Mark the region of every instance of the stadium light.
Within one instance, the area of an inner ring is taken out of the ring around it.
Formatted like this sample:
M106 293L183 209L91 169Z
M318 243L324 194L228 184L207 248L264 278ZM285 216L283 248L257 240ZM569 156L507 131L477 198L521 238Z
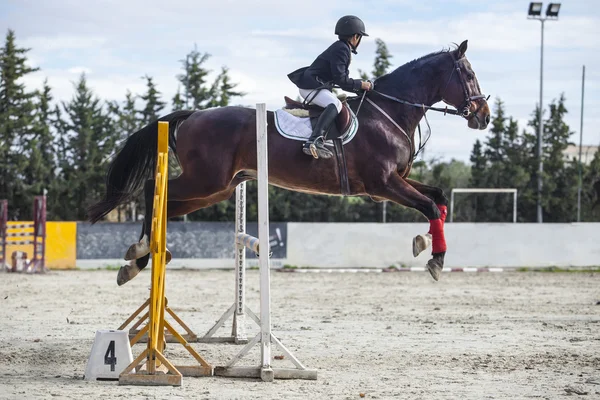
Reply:
M543 6L543 2L531 2L529 6L528 15L528 19L535 19L541 21L541 40L540 63L540 88L539 111L539 116L537 140L537 155L539 163L537 181L537 223L543 223L542 204L542 178L543 172L542 151L543 129L543 58L544 36L544 22L547 20L557 20L561 4L559 3L549 3L546 12L546 17L542 17L541 14Z
M531 2L529 6L529 10L528 15L531 17L541 16L541 12L543 7L543 3L539 2Z
M550 3L547 8L546 13L546 17L549 18L558 18L558 16L561 4L559 3Z

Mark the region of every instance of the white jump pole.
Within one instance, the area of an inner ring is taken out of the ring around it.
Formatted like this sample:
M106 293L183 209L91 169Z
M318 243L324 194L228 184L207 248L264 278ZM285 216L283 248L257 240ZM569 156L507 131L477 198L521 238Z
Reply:
M239 229L242 225L240 221L236 221L236 246L241 244L257 252L261 242L264 248L259 253L260 285L260 320L256 322L260 325L260 331L226 366L215 368L214 375L233 377L259 377L264 381L272 381L276 378L289 379L317 379L317 370L308 370L302 364L271 332L270 305L269 214L268 191L268 154L266 104L260 103L256 106L257 142L258 215L258 239L245 233L245 219L243 223L244 229ZM261 349L261 358L259 367L233 367L236 363L250 351L259 342ZM271 346L273 342L297 368L273 368L271 364ZM244 251L236 247L236 269L239 267L236 290L241 278L242 286L242 300L236 300L236 305L247 312L250 310L243 304L243 281L244 275L243 261ZM252 316L252 312L247 313Z
M269 252L268 248L269 244L269 213L268 190L268 148L267 135L266 104L257 104L256 120L257 138L257 174L258 206L258 228L259 242L263 243L267 249L259 253L260 287L260 291L261 349L261 379L264 381L273 381L273 371L271 368L271 330L270 307L270 267Z

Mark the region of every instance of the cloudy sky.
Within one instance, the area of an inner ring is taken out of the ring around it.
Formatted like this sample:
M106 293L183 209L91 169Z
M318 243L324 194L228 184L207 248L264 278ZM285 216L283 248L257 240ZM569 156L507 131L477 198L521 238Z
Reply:
M181 70L180 60L195 47L211 56L206 66L216 72L227 65L234 80L247 95L234 103L253 105L258 102L266 102L269 109L281 108L283 96L297 97L296 88L285 75L308 63L334 40L333 29L338 17L347 14L358 15L365 21L370 37L364 39L351 65L351 75L357 77L359 68L371 72L375 49L374 38L382 38L392 54L393 68L420 56L469 39L468 55L484 92L505 102L509 114L518 119L523 128L539 98L540 22L527 19L528 0L473 1L469 0L376 0L305 0L298 2L275 0L238 1L230 0L94 0L0 0L0 27L4 35L9 28L15 31L19 45L30 48L29 57L33 65L42 68L26 82L31 88L38 87L47 78L57 100L69 100L73 94L73 84L84 71L91 87L100 98L122 100L127 89L138 94L144 91L143 75L153 76L164 98L169 101L177 90L176 76ZM586 65L584 144L600 144L600 5L598 0L563 1L559 21L546 22L545 35L544 104L565 93L573 141L578 142L582 67ZM462 119L429 114L434 134L427 147L426 157L455 158L467 161L474 141L485 136L486 132L470 130Z

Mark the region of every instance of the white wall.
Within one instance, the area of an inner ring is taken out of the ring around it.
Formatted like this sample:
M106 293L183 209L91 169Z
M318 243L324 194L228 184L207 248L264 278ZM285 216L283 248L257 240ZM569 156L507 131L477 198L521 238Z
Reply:
M600 223L561 224L483 223L447 223L445 227L448 249L445 261L445 267L543 267L548 266L573 267L600 266ZM276 268L287 264L299 267L341 268L384 267L404 265L411 267L424 267L430 257L431 247L416 258L412 257L412 238L417 234L425 234L428 230L427 223L287 223L287 260L273 260L272 266ZM175 257L168 268L234 268L234 260L229 258L211 259L188 259ZM125 264L124 260L76 260L79 268L95 268ZM249 256L248 266L257 266L257 260Z
M446 223L445 228L448 248L445 267L492 267L595 266L600 265L600 223L561 224L463 223ZM395 264L403 264L407 266L424 266L430 256L431 248L424 252L417 258L412 257L412 239L416 234L428 232L428 223L397 224L355 223L288 223L288 263L292 265L329 268L342 267L385 267Z

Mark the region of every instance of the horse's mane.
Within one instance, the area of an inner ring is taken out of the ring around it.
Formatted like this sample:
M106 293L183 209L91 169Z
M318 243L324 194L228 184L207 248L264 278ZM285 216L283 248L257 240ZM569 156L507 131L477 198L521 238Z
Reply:
M393 79L393 87L405 87L410 84L415 84L409 78L408 72L412 70L416 67L420 67L432 58L436 57L441 54L449 53L458 48L458 45L454 44L455 48L447 48L427 54L406 63L398 67L391 72L381 76L375 80L375 89L379 85L383 84L384 85Z

